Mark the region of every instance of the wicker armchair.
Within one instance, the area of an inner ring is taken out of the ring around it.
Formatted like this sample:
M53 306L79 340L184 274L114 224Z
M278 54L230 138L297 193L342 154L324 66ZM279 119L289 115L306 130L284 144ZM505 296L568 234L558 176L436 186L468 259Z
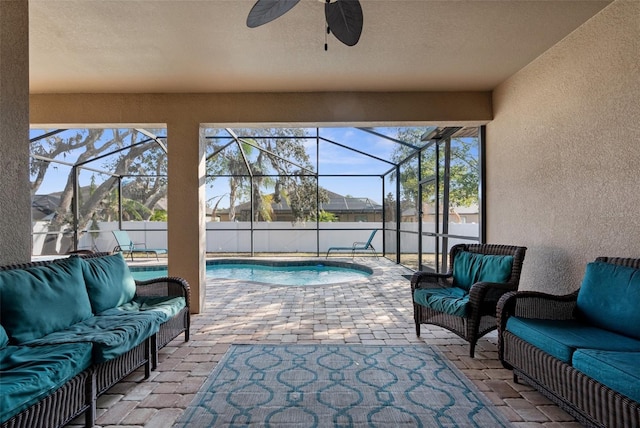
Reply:
M474 357L477 340L497 327L496 320L496 305L499 299L504 293L518 289L522 266L526 251L525 247L489 244L460 244L452 247L450 253L450 268L448 272L441 274L423 271L415 272L411 280L412 294L416 335L420 337L420 324L429 324L441 326L453 332L470 343L470 357ZM477 282L472 284L467 292L456 286L456 281L454 277L456 256L462 252L484 255L513 256L511 270L504 282ZM449 311L445 312L416 302L416 291L420 289L443 289L445 293L455 291L450 300L455 303L456 298L463 305L464 313L453 314Z

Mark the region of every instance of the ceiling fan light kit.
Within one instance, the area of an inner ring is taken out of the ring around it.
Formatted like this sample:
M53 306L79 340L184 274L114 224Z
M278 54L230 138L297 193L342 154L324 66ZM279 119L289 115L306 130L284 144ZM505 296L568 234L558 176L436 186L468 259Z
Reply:
M359 41L363 26L363 13L359 0L324 0L325 4L325 16L327 27L327 34L332 34L341 42L348 46L354 46ZM247 18L247 27L254 28L272 21L283 15L294 7L301 0L258 0L251 9ZM328 45L325 42L325 51Z

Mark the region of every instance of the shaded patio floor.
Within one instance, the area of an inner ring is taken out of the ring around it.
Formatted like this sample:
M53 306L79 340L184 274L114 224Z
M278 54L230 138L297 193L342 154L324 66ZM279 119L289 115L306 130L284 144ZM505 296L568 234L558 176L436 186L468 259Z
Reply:
M415 337L409 280L402 276L413 272L384 258L362 257L354 261L374 268L374 275L367 280L323 286L293 287L242 283L235 280L210 280L207 286L206 308L203 313L192 316L191 340L186 343L181 335L161 351L159 365L148 380L142 381L144 372L140 369L112 388L98 400L97 424L102 427L170 427L185 409L231 343L316 343L408 344L425 343L436 346L459 368L463 371L516 427L580 427L572 418L530 387L513 382L511 372L503 368L497 358L495 332L480 340L477 346L475 360L468 357L468 345L452 333L438 327L422 325L422 338ZM81 426L84 421L81 417L68 426ZM332 259L350 261L350 257Z

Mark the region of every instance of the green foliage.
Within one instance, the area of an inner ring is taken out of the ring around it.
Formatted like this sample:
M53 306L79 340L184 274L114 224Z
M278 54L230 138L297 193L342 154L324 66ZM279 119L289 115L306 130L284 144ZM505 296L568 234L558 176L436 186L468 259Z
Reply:
M450 191L450 207L468 206L478 203L479 186L478 141L474 138L455 138L451 140ZM398 145L392 157L395 162L400 162L408 158L411 159L400 166L401 200L402 209L409 207L417 208L419 181L434 175L436 170L436 146L439 151L439 175L444 177L444 143L430 147L422 151L420 162L421 175L418 175L418 155L413 148ZM423 146L421 139L423 128L399 128L397 138L417 146ZM433 204L435 195L435 182L424 185L426 194L432 195L432 199L424 202ZM442 194L442 186L437 193ZM398 179L394 175L393 179Z
M318 221L321 222L335 222L339 219L338 218L335 214L322 210L319 212L319 216Z
M162 209L157 209L153 211L153 213L149 219L149 221L155 221L164 222L168 221L168 218L167 211Z
M151 218L152 211L144 205L136 200L128 199L123 199L122 206L122 219L125 221L141 221Z
M75 165L104 170L105 174L95 173L91 175L90 184L81 188L77 197L80 205L77 220L79 229L85 229L91 222L116 220L118 215L117 180L116 176L131 176L123 185L123 219L146 220L151 216L152 209L158 201L166 196L167 188L166 184L167 160L166 154L157 142L146 135L133 129L91 129L70 130L52 134L46 138L33 141L30 148L31 154L66 162L68 158L75 159ZM66 167L62 168L59 163L40 160L32 156L30 166L32 189L32 195L37 193L49 169L68 171L66 182L60 194L60 201L54 217L49 226L50 230L60 230L73 224L71 205L74 197L74 169ZM154 133L159 130L150 130Z
M207 181L211 183L218 178L225 177L229 183L229 216L231 221L235 220L238 201L247 200L250 195L253 202L254 221L272 221L273 205L285 201L291 210L294 222L303 222L314 217L317 207L316 194L320 196L319 202L328 202L328 194L323 189L318 190L314 167L311 163L305 145L307 137L305 129L296 128L268 128L266 129L234 129L233 133L239 137L237 141L225 130L207 130L209 134L215 134L226 138L210 139L207 143L208 158L207 163Z

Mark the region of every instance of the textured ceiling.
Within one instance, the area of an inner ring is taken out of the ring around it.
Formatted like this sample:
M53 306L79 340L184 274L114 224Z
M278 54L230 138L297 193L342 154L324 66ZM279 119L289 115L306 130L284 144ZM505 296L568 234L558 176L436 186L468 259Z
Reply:
M30 0L30 88L33 93L139 92L268 92L333 91L447 91L490 90L533 60L606 6L610 1L588 0L489 0L361 0L364 16L364 30L357 46L349 47L328 36L328 51L324 51L325 29L323 2L316 0L303 0L288 13L272 22L254 29L246 28L246 18L254 0Z

